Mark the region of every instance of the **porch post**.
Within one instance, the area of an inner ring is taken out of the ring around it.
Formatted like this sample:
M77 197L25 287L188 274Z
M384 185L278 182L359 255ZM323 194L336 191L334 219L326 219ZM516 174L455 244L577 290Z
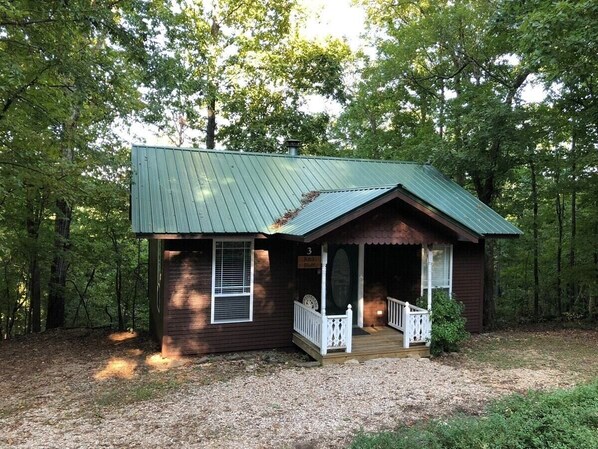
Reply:
M409 315L410 311L410 307L408 302L406 302L401 311L403 315L402 319L403 325L403 348L410 348L410 342L411 332Z
M321 301L320 310L322 315L326 315L326 285L327 263L328 256L327 247L327 243L323 243L321 247Z
M346 352L351 354L352 348L352 307L349 303L346 313L348 326L345 328L346 334L345 339L346 337Z
M364 243L360 243L358 248L358 290L357 295L358 299L357 322L358 327L363 328L364 302Z
M432 308L432 280L433 258L433 254L432 245L427 245L427 271L428 275L427 280L427 308L430 312Z
M327 251L327 243L323 243L321 247L321 301L320 310L322 319L321 342L320 349L321 355L327 355L327 345L328 339L327 332L328 330L326 312L326 274L328 254Z

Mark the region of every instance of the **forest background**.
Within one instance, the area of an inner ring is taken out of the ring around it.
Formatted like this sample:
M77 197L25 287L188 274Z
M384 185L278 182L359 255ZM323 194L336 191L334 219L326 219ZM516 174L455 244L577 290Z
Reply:
M365 16L364 49L355 49L340 37L306 37L302 32L311 14L299 0L53 0L0 0L0 335L4 338L64 326L110 326L121 329L147 327L147 244L131 234L129 216L130 144L126 137L131 129L149 129L170 145L282 153L287 137L301 139L303 154L430 162L525 231L521 239L487 242L484 324L489 328L529 320L596 320L598 309L598 3L591 0L467 0L445 1L367 0L354 2ZM542 93L536 101L525 101L524 92L531 87ZM314 110L313 102L334 106Z

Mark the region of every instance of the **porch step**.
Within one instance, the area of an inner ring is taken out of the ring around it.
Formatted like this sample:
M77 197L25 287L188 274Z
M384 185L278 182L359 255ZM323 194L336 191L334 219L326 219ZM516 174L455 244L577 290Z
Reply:
M430 356L430 348L424 345L415 345L408 348L402 348L402 334L395 330L388 328L377 328L376 332L366 336L354 336L352 344L353 346L351 353L341 352L332 352L322 356L318 348L312 343L298 333L293 333L293 343L322 365L326 365L342 363L352 359L362 362L368 360L379 358L417 358Z

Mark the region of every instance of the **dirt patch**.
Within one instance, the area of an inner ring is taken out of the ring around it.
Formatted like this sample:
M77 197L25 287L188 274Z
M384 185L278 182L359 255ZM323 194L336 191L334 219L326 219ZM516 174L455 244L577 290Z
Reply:
M157 345L146 335L126 332L114 332L106 330L76 330L49 331L0 343L0 359L2 363L0 374L0 418L53 403L62 410L65 405L74 409L79 408L83 414L90 415L102 413L106 407L117 407L145 400L156 399L187 384L207 384L247 374L247 359L251 358L252 372L264 374L281 365L305 361L307 357L299 353L272 352L237 354L196 358L165 358L160 355Z
M431 360L421 359L378 360L360 364L310 368L302 353L269 351L194 358L165 359L160 356L155 345L144 335L103 331L71 330L56 331L0 343L0 428L0 447L48 447L67 448L100 447L315 448L343 447L358 430L375 431L457 413L480 413L489 400L506 393L566 386L589 379L598 367L596 351L597 331L509 332L481 335L471 339L460 354Z

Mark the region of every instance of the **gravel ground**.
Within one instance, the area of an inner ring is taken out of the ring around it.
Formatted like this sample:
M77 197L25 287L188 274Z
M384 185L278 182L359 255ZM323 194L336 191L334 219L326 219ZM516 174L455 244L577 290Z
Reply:
M359 364L349 364L319 368L292 368L261 376L249 375L209 385L186 388L159 400L142 402L98 416L70 416L67 410L58 413L53 403L25 412L17 422L9 423L9 439L18 447L76 448L89 447L139 447L250 448L291 447L314 448L345 447L357 430L373 431L460 411L477 413L494 394L490 388L478 384L468 375L453 368L425 359L381 359Z
M383 359L323 367L305 367L303 354L270 352L181 360L162 359L147 338L122 334L64 332L60 334L47 334L0 344L0 447L39 448L81 448L102 447L135 448L294 448L299 449L346 447L358 431L377 431L432 418L440 418L459 412L471 414L481 413L489 400L511 392L569 386L575 382L574 376L550 367L498 369L472 362L464 355L434 359Z

